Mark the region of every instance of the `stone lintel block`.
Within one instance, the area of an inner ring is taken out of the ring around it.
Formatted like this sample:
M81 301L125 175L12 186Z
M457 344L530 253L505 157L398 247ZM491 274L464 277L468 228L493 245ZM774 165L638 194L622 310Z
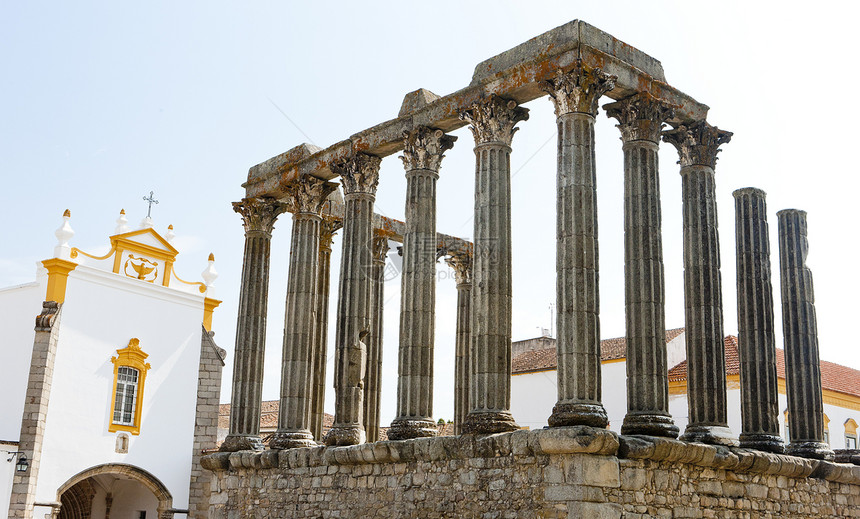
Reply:
M855 485L860 484L860 466L849 464L843 464L826 461L819 461L816 466L810 477L841 483Z
M229 458L232 453L220 452L210 454L202 457L200 461L202 468L212 471L225 470L229 469Z
M309 157L323 149L312 144L302 143L281 154L267 160L250 168L247 181L251 182L279 172L279 168L283 165L288 164L293 164Z
M558 427L531 432L532 438L531 445L534 453L539 454L584 453L603 454L615 454L619 447L619 440L617 435L612 431L584 426L571 426L569 427Z
M432 92L423 88L416 89L418 90L407 93L403 100L398 116L401 117L410 113L418 110L432 103L441 97Z

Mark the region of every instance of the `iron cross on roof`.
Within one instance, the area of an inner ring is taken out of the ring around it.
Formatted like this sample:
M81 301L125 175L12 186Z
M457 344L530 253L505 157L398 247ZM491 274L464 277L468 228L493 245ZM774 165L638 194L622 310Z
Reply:
M155 192L151 191L148 197L143 197L143 200L148 202L148 208L147 217L150 217L151 209L153 203L158 205L159 201L155 199L154 198L154 193Z

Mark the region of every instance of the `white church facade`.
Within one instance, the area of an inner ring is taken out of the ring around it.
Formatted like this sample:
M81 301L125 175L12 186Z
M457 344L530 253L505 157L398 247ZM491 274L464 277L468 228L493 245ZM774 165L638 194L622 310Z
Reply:
M519 425L533 429L545 427L557 399L557 380L555 340L549 337L513 342L511 411ZM825 437L832 449L857 449L860 418L860 371L827 361L821 361L822 390L824 406ZM619 433L627 408L626 379L626 346L624 338L601 340L602 390L603 403L608 415L610 429ZM685 332L683 328L667 330L666 341L669 388L669 411L682 433L688 422ZM735 437L741 432L741 404L738 347L737 337L729 336L725 338L728 424ZM787 406L783 350L777 348L777 363L781 436L787 443L791 433L786 428Z
M105 255L91 254L71 246L70 213L66 211L53 257L40 263L35 282L0 290L0 381L0 500L0 518L132 518L205 517L208 504L208 480L197 462L204 451L215 447L221 374L226 353L215 344L211 332L212 313L220 302L213 297L214 261L212 255L201 282L187 282L178 277L172 227L162 236L147 216L136 230L129 228L123 212Z

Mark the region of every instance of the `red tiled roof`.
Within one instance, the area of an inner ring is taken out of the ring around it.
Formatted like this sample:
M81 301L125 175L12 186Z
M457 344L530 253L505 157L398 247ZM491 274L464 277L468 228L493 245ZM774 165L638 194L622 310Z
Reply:
M523 352L512 359L512 373L520 373L556 369L557 365L556 349L555 347ZM626 337L620 337L601 340L601 360L606 361L626 358ZM667 343L679 336L685 328L677 328L666 331L666 339Z
M821 381L823 389L830 390L860 397L860 371L852 368L827 361L820 361ZM726 375L739 375L738 339L734 336L726 336L725 343ZM687 379L687 364L686 360L669 370L668 375L670 381L683 381ZM785 380L785 359L784 350L776 348L776 358L778 377Z

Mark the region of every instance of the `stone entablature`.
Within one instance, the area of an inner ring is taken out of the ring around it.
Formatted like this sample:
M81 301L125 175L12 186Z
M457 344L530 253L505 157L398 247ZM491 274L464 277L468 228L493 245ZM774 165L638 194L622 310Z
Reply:
M427 438L339 447L304 448L281 451L219 453L204 458L204 467L214 471L210 517L281 517L284 509L319 517L353 516L378 517L420 516L445 517L565 517L617 518L674 517L743 517L750 514L779 517L860 517L860 467L743 449L648 437L619 436L609 431L579 426L491 435Z

